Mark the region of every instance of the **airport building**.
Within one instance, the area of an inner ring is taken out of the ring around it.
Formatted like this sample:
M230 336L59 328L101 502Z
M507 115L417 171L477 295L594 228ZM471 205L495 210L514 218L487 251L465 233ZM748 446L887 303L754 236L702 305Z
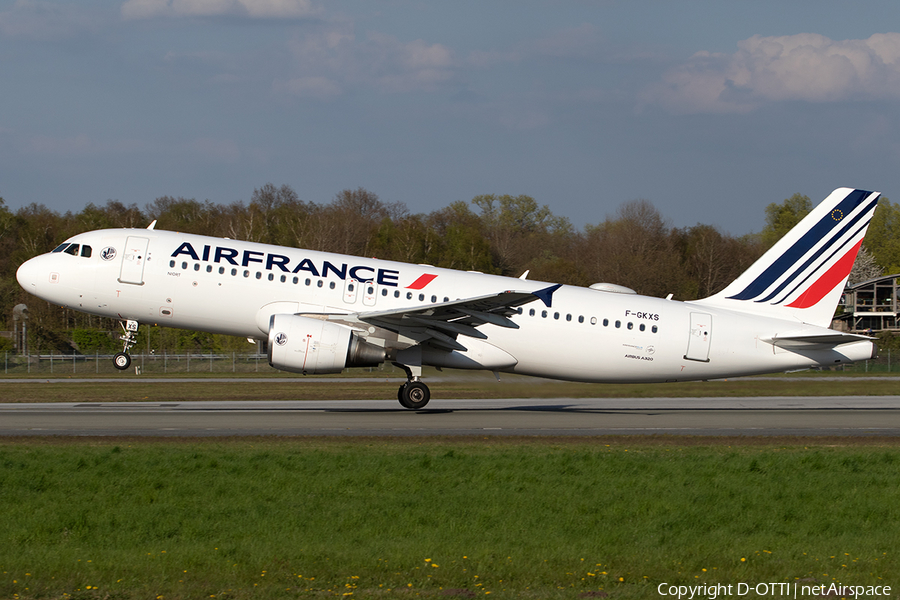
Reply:
M864 334L869 332L876 333L882 331L900 332L900 321L897 316L900 311L900 300L898 300L898 282L900 274L893 274L866 281L846 287L833 322L832 328L837 330Z

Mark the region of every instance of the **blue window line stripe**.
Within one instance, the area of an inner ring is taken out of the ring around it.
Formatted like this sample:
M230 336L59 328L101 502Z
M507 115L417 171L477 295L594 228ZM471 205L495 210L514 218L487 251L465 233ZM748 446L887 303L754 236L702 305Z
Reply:
M823 245L799 267L775 289L766 297L756 301L761 302L767 302L779 294L782 290L793 282L808 266L814 262L826 252L839 240L843 237L845 233L857 224L859 220L870 214L876 205L873 202L872 206L859 212L854 218L850 220L843 226L839 232L833 234L826 244Z
M835 209L840 210L844 214L849 214L872 193L862 190L853 190L834 209L824 216L792 246L742 291L728 299L746 300L754 298L761 294L787 270L798 261L820 240L827 235L829 231L837 226L840 222L833 219L831 215Z

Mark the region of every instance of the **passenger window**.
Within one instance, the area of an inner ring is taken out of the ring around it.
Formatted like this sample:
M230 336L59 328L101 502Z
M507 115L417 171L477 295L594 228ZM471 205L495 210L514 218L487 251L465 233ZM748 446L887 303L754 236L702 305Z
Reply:
M603 319L603 326L606 327L609 325L609 320L607 319Z
M548 316L548 312L546 310L542 310L541 314L542 318L546 318Z
M243 275L244 278L248 278L250 274L249 270L244 270Z
M298 284L299 282L299 278L296 276L294 276L292 280L293 285L294 284Z
M412 292L407 292L406 297L407 300L411 300L413 297L413 296Z
M200 269L200 265L199 263L195 263L194 265L194 269L195 271L199 271Z
M530 309L529 312L529 316L535 316L535 309Z
M633 324L632 322L628 322L627 324L627 328L628 330L632 330L633 328Z
M419 294L419 301L424 301L425 297L424 294Z
M400 294L399 290L395 290L394 292L394 296L395 298L399 298L400 296Z
M269 281L273 281L274 279L274 275L273 273L269 273L268 275L268 279Z
M622 327L621 326L621 321L618 321L618 319L615 323L615 327L618 328Z
M186 262L182 262L181 268L183 269L181 270L186 270L188 267L188 263Z
M597 323L597 318L595 317L591 317L590 323L593 325L596 325Z
M553 318L556 320L558 320L560 316L560 313L556 312L555 311Z
M176 263L175 262L174 260L170 260L169 265L170 268L174 268Z
M329 283L329 288L331 289L335 289L336 285L333 281Z
M348 286L348 292L353 292L355 288L355 287L353 283L349 283Z
M255 276L257 280L261 279L262 275L262 273L257 271Z
M220 266L218 272L220 274L224 274L225 272L225 268Z
M91 246L85 245L82 246L81 256L86 258L90 258L92 255L92 250Z
M211 273L213 268L212 267L211 265L207 265L206 271L209 273Z
M434 303L438 302L437 301L437 296L434 296L434 294L431 298L431 302Z
M317 283L317 287L322 288L324 284L325 283L321 280L318 280Z
M305 285L308 286L312 285L311 284L311 279L307 278L305 281Z
M581 314L578 318L578 322L580 323L584 323L584 318Z
M655 325L653 325L651 329L652 333L657 333L658 331L658 327Z
M382 288L382 296L386 296L388 295L388 291L385 287L383 290Z
M284 283L288 280L287 279L285 275L281 275L280 280L283 284Z
M232 276L236 276L237 274L237 269L233 268L231 270L231 274Z
M639 330L643 332L646 328L645 324L641 323L639 327Z

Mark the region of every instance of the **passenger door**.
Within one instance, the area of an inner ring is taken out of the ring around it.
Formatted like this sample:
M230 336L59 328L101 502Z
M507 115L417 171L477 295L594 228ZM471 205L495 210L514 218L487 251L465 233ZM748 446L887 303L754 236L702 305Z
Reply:
M118 282L139 285L143 285L143 278L144 266L146 262L149 239L143 237L129 236L126 241L123 253L120 274Z

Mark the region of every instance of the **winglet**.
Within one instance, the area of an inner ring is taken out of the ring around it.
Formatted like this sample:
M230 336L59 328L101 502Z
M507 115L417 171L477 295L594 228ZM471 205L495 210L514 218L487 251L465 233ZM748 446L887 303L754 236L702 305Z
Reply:
M535 296L539 298L548 308L551 307L552 297L553 293L561 287L562 287L562 284L555 284L543 289L532 292Z

